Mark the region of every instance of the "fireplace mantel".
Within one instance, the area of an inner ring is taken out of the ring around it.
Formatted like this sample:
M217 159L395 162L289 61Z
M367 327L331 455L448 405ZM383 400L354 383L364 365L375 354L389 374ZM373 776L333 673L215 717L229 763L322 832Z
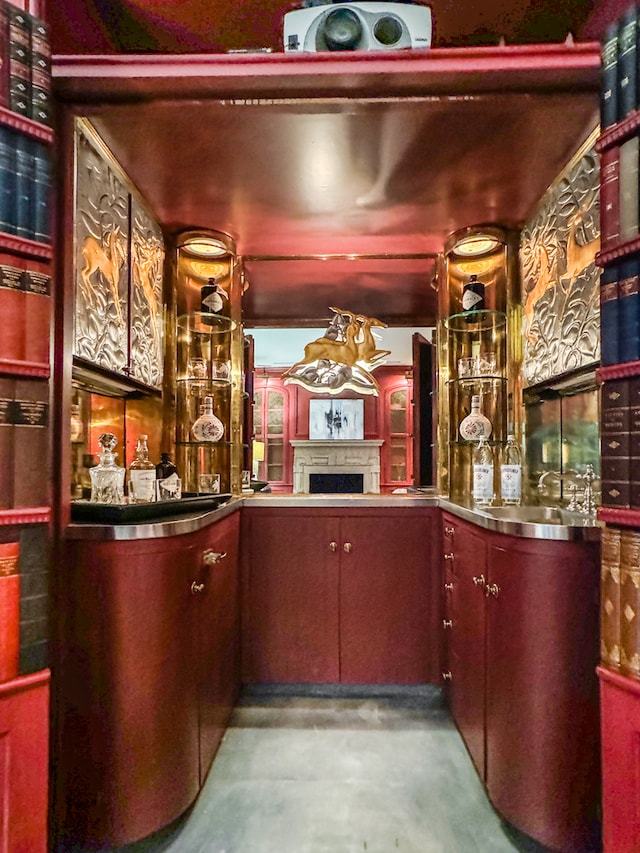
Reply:
M363 493L380 493L380 450L383 440L294 440L290 442L294 450L293 475L293 493L309 493L309 475L317 473L363 473Z

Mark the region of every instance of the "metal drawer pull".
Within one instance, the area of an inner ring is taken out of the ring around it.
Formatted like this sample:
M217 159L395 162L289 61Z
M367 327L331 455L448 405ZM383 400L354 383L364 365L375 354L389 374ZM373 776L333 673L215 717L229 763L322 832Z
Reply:
M450 582L444 584L444 589L447 591L452 591L454 587L454 584Z
M332 540L329 544L329 547L332 552L336 552L338 547L337 542L333 541Z
M453 623L452 620L448 620L446 619L444 620L443 621L443 626L446 630L448 628L452 628Z
M484 575L481 574L481 575L473 577L473 581L474 585L482 587L485 587L486 581Z
M442 679L445 681L451 681L452 679L452 673L449 671L447 671L442 673Z
M496 584L490 584L486 586L486 593L487 597L491 595L495 597L498 597L500 590L499 586Z
M350 553L352 550L352 543L348 542L345 542L343 548L346 553Z
M193 595L203 592L205 587L205 583L198 583L195 581L193 581L190 588Z
M216 552L212 550L207 550L203 552L202 559L204 565L212 565L216 564L222 560L227 556L227 552Z
M445 554L444 555L444 559L447 560L454 560L454 554L452 553L447 553Z
M455 528L450 526L446 526L444 529L445 534L449 536L453 536L455 532Z

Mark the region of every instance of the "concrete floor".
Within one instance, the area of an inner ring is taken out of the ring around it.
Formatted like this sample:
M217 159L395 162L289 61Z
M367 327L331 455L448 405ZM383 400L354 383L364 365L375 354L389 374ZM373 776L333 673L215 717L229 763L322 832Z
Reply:
M540 846L513 837L491 808L461 740L435 688L395 689L326 688L256 689L242 696L199 799L189 813L165 832L123 849L128 853L394 853L507 853L514 851L541 851Z

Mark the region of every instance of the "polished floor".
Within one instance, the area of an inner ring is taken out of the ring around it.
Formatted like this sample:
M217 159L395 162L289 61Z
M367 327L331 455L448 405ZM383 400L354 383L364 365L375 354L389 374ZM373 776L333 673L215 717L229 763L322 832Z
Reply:
M167 831L126 848L127 853L398 853L508 853L512 851L538 851L543 849L513 836L491 808L461 740L435 688L331 691L324 689L280 690L257 689L244 694L231 722L200 797L190 812Z

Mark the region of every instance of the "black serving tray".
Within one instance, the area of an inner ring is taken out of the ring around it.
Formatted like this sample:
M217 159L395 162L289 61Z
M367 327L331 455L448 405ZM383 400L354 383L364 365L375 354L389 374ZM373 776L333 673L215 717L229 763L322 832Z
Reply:
M85 500L73 501L71 505L71 520L75 522L90 522L100 524L132 523L142 521L155 521L167 516L180 515L197 511L214 509L227 501L233 496L229 492L220 494L213 494L186 496L178 500L160 501L135 504L112 504L94 503Z

